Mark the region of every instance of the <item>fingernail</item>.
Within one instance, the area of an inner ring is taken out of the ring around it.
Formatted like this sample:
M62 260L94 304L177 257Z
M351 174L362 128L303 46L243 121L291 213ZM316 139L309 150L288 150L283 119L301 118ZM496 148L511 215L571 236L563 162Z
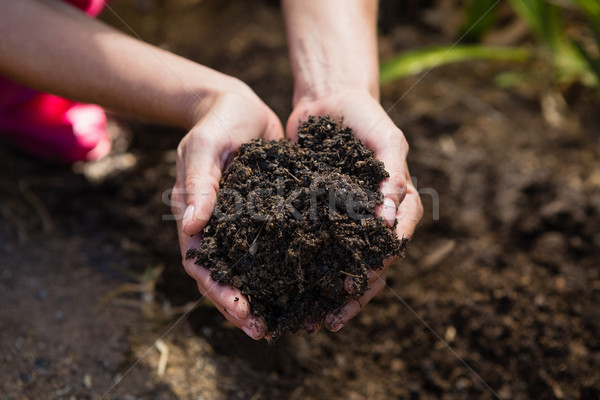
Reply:
M182 228L186 226L188 222L190 222L192 219L194 212L194 205L189 205L185 210L183 215L182 222Z
M260 318L253 316L250 320L247 325L242 326L241 328L247 335L256 340L263 338L268 333L265 325Z
M242 326L241 328L247 335L253 339L257 340L260 339L256 337L256 333L254 331L252 327L246 326Z
M306 324L305 329L308 333L315 333L319 331L320 325L319 323L311 322L310 322Z
M355 288L354 279L350 277L346 277L344 281L344 289L345 289L347 293L351 294L354 293Z
M394 202L391 198L386 197L383 202L381 215L383 219L387 221L390 226L393 226L395 221L396 215L396 206Z
M324 323L327 329L332 332L336 332L340 330L344 325L344 323L341 319L341 318L333 314L330 314L326 316L325 321Z
M336 332L340 330L345 324L340 321L339 321L335 323L328 329L332 332Z

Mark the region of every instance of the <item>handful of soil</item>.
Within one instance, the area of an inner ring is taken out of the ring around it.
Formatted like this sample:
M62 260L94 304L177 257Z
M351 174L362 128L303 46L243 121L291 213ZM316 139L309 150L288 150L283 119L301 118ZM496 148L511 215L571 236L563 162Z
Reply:
M223 173L214 211L204 230L200 246L187 252L186 258L210 270L212 278L220 284L237 287L248 298L252 314L265 318L272 341L287 331L296 331L310 323L322 323L326 314L341 307L352 297L359 298L368 288L368 269L381 269L386 258L402 254L405 245L383 219L374 217L375 206L382 203L383 196L378 187L380 182L389 176L383 165L353 134L350 128L342 127L328 117L311 117L299 127L298 142L253 140L241 146L237 155ZM350 295L344 288L344 282L349 276L353 281L354 292Z

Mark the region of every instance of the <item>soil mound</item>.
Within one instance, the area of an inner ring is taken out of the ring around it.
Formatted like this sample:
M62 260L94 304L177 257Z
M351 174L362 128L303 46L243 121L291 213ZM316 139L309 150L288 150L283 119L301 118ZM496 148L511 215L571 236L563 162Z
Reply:
M381 269L385 259L403 252L404 244L382 219L374 217L375 206L382 203L383 197L378 188L380 182L389 176L383 165L353 134L351 128L343 127L328 117L310 118L299 127L298 142L254 140L241 146L237 155L224 172L212 217L203 232L203 239L199 248L188 250L186 257L196 259L195 263L211 270L211 277L220 284L236 286L248 298L252 312L266 320L273 341L283 333L300 329L308 323L321 323L327 314L339 308L351 297L359 298L368 288L368 269ZM354 291L350 295L344 288L344 280L349 277L353 280Z

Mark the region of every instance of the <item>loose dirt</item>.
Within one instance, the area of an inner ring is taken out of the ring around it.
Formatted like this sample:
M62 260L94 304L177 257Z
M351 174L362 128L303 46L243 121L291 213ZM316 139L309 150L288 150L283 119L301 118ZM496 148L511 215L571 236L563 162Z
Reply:
M437 68L425 74L382 87L381 102L410 144L408 164L426 211L402 263L387 269L387 287L339 332L285 335L273 345L254 341L224 319L220 312L205 301L184 317L150 318L131 302L157 306L161 313L199 299L196 283L183 270L168 198L175 178L175 150L184 131L127 121L124 133L131 132L131 143L103 165L112 167L99 179L25 158L0 145L0 399L83 398L120 399L294 400L482 399L496 398L489 387L502 399L600 399L600 143L600 112L596 92L575 86L566 95L571 111L582 119L579 129L569 131L550 124L541 112L539 94L545 92L545 66L476 62ZM110 3L114 12L145 40L242 79L285 121L292 108L293 88L279 1L118 0ZM439 29L440 20L453 22L452 2L410 1L381 3L382 33L378 44L382 61L403 50L452 43L459 38ZM98 313L99 300L124 283L137 283L127 271L138 274L161 265L165 268L151 303L144 303L149 294L124 293ZM537 75L508 90L494 84L499 73L533 71ZM157 375L161 355L154 345L160 337L170 350L164 376ZM121 28L123 23L108 10L103 17Z
M358 298L368 289L368 269L381 269L385 259L403 254L404 244L382 218L374 216L376 205L381 204L384 197L378 188L380 182L389 176L381 162L353 135L352 130L337 123L328 117L311 117L299 127L298 142L254 140L243 146L222 177L216 207L204 231L200 248L188 250L187 258L195 258L197 264L210 269L212 278L221 284L237 287L247 296L253 313L266 319L271 340L275 340L287 331L296 331L303 327L322 323L327 314L341 307L351 297Z

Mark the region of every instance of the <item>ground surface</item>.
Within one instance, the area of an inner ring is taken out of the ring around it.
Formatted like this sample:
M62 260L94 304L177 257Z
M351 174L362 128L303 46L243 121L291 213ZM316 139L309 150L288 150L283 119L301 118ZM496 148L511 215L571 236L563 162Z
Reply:
M389 287L340 332L287 337L274 345L253 341L229 325L213 308L202 302L180 321L177 307L195 300L194 284L183 277L179 261L175 229L163 200L174 179L174 149L183 132L120 119L113 129L121 133L120 151L105 164L72 168L43 165L1 148L0 179L0 392L2 399L93 398L118 399L391 399L489 399L495 394L502 399L594 399L600 397L600 232L600 168L598 104L588 91L575 87L566 94L580 123L574 123L550 94L538 101L544 90L533 80L507 91L494 86L492 78L508 66L477 63L438 69L423 77L410 78L383 88L383 102L412 145L409 164L424 200L425 216L403 264L389 271ZM164 1L114 1L115 10L141 37L246 80L284 120L290 111L291 81L279 9L272 2ZM383 59L399 49L449 40L431 24L436 13L409 6L403 27L387 23L380 45ZM143 293L104 297L124 283L135 284ZM165 373L159 377L159 349L169 350ZM155 291L151 272L158 272L164 268ZM116 24L118 19L106 12L104 18Z

